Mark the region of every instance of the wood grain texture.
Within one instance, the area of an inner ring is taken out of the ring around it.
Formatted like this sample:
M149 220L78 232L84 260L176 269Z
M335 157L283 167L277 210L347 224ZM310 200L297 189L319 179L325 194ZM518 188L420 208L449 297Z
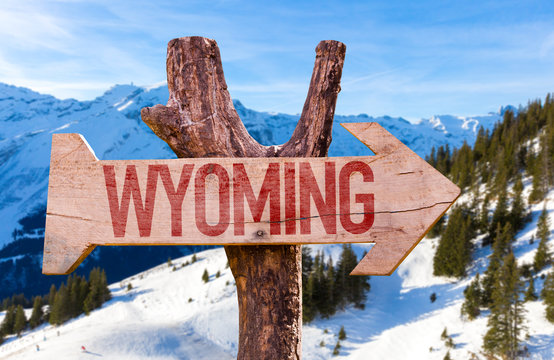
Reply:
M75 267L68 252L50 252L51 243L65 243L73 249L73 262L79 260L96 245L154 245L158 244L253 245L371 242L376 244L352 273L362 275L383 275L390 274L459 195L460 189L376 123L351 123L342 125L375 152L377 156L324 158L203 158L155 160L98 161L83 138L77 134L54 134L53 139L47 215L44 271L48 273L64 273ZM64 240L64 234L72 234L72 239Z
M266 147L259 144L247 133L234 108L224 79L219 50L214 40L197 37L173 39L168 45L167 70L170 98L166 107L159 105L141 110L142 118L154 132L168 143L179 157L263 157L286 156L297 157L326 156L331 139L331 131L336 100L339 91L346 46L338 41L321 41L316 48L316 57L309 89L300 120L290 141L283 145ZM230 263L232 271L236 279L247 276L246 281L255 286L265 286L269 291L273 288L286 289L296 297L277 297L270 303L238 288L240 322L251 326L241 326L239 337L239 359L274 359L277 353L279 359L301 359L301 305L300 246L287 246L283 248L258 246L254 248L239 246L225 246ZM271 312L280 319L287 319L287 323L272 323L267 316L264 322L258 322L258 309ZM256 273L243 269L240 264L249 263L252 256L258 265ZM259 336L271 327L281 337ZM280 276L284 271L288 276Z

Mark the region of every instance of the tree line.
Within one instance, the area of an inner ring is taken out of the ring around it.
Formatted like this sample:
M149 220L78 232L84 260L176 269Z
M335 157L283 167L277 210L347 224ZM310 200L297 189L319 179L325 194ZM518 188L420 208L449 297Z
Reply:
M27 328L33 329L45 322L55 325L59 325L84 313L87 315L93 310L101 307L103 303L111 299L111 294L108 287L105 271L95 267L89 274L88 280L84 277L75 275L68 276L66 283L62 283L58 289L53 284L48 295L34 297L32 302L33 310L29 319L25 317L24 307L30 307L31 302L21 294L2 300L2 309L6 311L5 316L0 326L0 344L6 336L14 334L18 336ZM48 305L45 312L45 305Z
M348 276L358 263L358 259L352 248L351 244L343 244L341 253L335 266L331 257L326 260L322 251L317 252L314 258L311 253L311 249L306 246L302 246L302 261L303 321L309 324L318 314L323 318L331 317L338 310L342 309L351 304L357 308L364 309L367 293L370 289L369 276Z

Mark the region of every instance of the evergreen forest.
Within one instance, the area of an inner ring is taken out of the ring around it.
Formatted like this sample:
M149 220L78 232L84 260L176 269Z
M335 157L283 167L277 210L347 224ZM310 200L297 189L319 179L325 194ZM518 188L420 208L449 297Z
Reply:
M480 128L474 145L464 143L461 148L451 149L446 145L432 150L426 161L461 187L464 200L457 202L449 212L447 218L438 222L428 235L440 237L434 258L433 275L460 278L470 275L474 250L478 246L491 248L486 271L476 275L464 291L465 299L462 308L462 315L469 321L488 313L487 330L483 340L483 351L492 358L515 359L526 355L525 338L525 302L539 299L544 302L546 317L550 322L554 322L554 284L552 268L552 255L548 245L551 232L546 204L540 214L536 229L531 241L539 242L532 264L519 264L513 252L513 247L517 234L531 218L530 207L535 204L547 203L547 194L554 184L554 100L550 94L543 100L535 100L517 111L506 110L502 122L497 123L491 131ZM538 281L543 284L540 296L534 288ZM525 184L530 191L524 192Z

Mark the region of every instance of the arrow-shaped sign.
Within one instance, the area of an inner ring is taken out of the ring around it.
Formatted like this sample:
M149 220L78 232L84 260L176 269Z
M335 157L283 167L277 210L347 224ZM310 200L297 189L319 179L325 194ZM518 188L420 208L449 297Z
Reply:
M65 274L71 272L98 245L244 245L338 243L376 243L351 274L356 275L390 275L458 197L461 190L377 123L348 123L342 125L374 152L376 156L319 158L203 158L152 160L99 161L80 134L53 134L46 223L43 274Z

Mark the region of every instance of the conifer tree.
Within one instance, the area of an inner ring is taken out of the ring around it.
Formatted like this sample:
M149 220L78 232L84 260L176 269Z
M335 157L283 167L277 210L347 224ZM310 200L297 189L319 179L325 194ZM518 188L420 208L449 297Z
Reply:
M535 272L539 272L547 265L551 262L551 255L548 250L547 244L550 234L548 215L546 208L546 206L544 206L541 214L538 221L537 226L537 236L540 240L534 257L534 261L533 265Z
M16 308L14 305L10 305L7 309L3 320L1 325L0 326L0 333L4 334L5 335L9 335L14 333L14 329L16 313Z
M433 266L433 274L437 276L448 276L461 277L465 275L465 270L471 259L471 252L472 248L471 241L473 234L471 230L471 220L469 216L465 216L462 207L455 207L449 217L447 226L442 235L434 257Z
M338 339L341 340L345 340L346 338L346 333L344 327L345 326L341 326L341 327L338 334Z
M489 263L482 281L481 305L485 307L490 307L492 300L492 295L495 282L495 276L502 264L503 259L511 250L511 243L513 240L513 233L510 223L506 223L502 229L499 223L497 224L496 239L493 245L493 252L489 258Z
M70 301L69 292L65 284L63 282L56 294L49 318L49 322L53 325L59 325L71 318L71 314L69 313L70 305Z
M335 355L339 355L339 350L341 347L340 341L337 341L337 342L333 350L332 355L337 356Z
M518 353L520 344L522 340L520 335L524 327L523 323L524 319L524 310L521 298L523 291L523 285L514 255L511 251L509 254L504 257L503 262L495 278L495 284L492 296L491 314L488 320L488 329L485 335L483 345L484 349L487 353L499 355L504 358L509 359L515 359Z
M534 203L542 200L546 194L548 189L549 181L549 174L550 170L549 161L549 156L548 154L549 150L548 143L545 137L541 136L540 140L541 146L539 153L530 170L531 174L533 178L532 183L532 188L531 192L529 196L529 202Z
M509 216L507 202L507 196L505 187L504 185L499 194L498 199L495 210L493 213L491 221L489 227L489 236L483 241L483 245L487 245L492 243L495 239L497 227L499 224L503 227L505 223L509 221Z
M80 299L80 293L81 293L80 289L81 277L74 274L69 276L67 280L67 286L69 294L69 307L68 311L71 318L75 317L82 313L83 309L83 303L84 299Z
M516 232L522 229L525 222L526 216L526 211L525 206L522 195L523 189L523 184L521 178L521 176L518 172L517 176L516 181L513 187L513 194L511 207L510 211L509 216L510 221L515 232Z
M427 234L427 237L432 238L436 237L441 235L444 229L445 225L445 218L443 215L437 222L429 231Z
M480 306L482 294L480 282L480 277L478 272L473 280L466 288L464 291L465 300L463 304L462 303L461 313L466 316L470 320L474 319L480 315Z
M337 264L335 280L335 295L337 306L340 308L344 308L348 303L352 303L356 308L363 308L367 298L366 293L370 289L368 277L366 276L349 276L350 272L355 268L358 262L357 258L352 248L351 244L343 244L341 254Z
M443 330L443 332L441 334L441 340L443 340L443 341L445 340L449 337L446 326Z
M335 273L333 265L332 259L333 258L329 257L325 274L322 280L322 297L319 306L319 310L323 318L327 318L331 316L335 313L334 286L335 280Z
M106 271L102 269L100 275L100 286L101 290L102 302L103 303L111 299L112 298L111 293L108 286L107 277L105 272Z
M93 310L101 307L103 303L111 299L111 294L108 287L105 271L98 268L93 268L89 274L88 291L81 288L81 297L86 293L83 305L83 310L87 315Z
M86 315L89 315L91 311L101 306L102 293L103 291L101 288L101 274L98 268L93 268L89 274L89 290L87 296L84 301L83 307Z
M482 205L479 214L478 226L481 233L485 233L488 232L490 226L489 219L489 197L490 196L486 195L482 203Z
M534 284L534 280L532 276L530 278L528 287L525 293L524 300L527 301L534 301L538 299L537 295L536 294Z
M313 303L318 313L319 313L324 317L328 317L326 310L328 303L326 297L328 295L326 287L325 271L324 260L324 255L322 251L321 251L316 254L314 262L314 287L313 291L312 296Z
M452 360L451 356L450 355L450 351L447 351L446 355L444 356L443 360Z
M317 309L314 305L313 296L314 291L315 293L315 275L313 272L309 275L305 290L303 293L303 299L302 308L303 322L308 323L312 321L315 317L317 313Z
M33 309L31 316L29 320L29 324L31 328L32 329L33 329L40 325L43 321L43 315L42 305L43 307L42 301L42 297L38 296L34 298Z
M307 246L302 246L301 250L302 252L302 278L303 284L307 284L307 281L309 276L312 271L313 265L313 258L311 255L311 248Z
M49 294L48 297L48 304L50 309L50 311L52 307L55 299L56 291L57 293L56 287L53 283L50 288Z
M204 283L207 283L209 280L209 274L207 270L208 269L205 269L202 276L202 281L203 279Z
M311 248L307 246L302 246L302 286L303 290L302 295L302 314L304 323L308 323L312 321L315 317L317 310L313 305L313 300L312 296L314 291L315 283L315 279L312 271L313 271L314 260L311 254Z
M541 297L543 300L546 307L546 317L549 322L554 323L554 272L551 271L546 277L545 282L544 280L543 288L541 292Z
M27 320L22 305L18 305L16 309L15 319L14 324L14 333L16 333L18 337L20 337L22 332L25 328L27 324Z

